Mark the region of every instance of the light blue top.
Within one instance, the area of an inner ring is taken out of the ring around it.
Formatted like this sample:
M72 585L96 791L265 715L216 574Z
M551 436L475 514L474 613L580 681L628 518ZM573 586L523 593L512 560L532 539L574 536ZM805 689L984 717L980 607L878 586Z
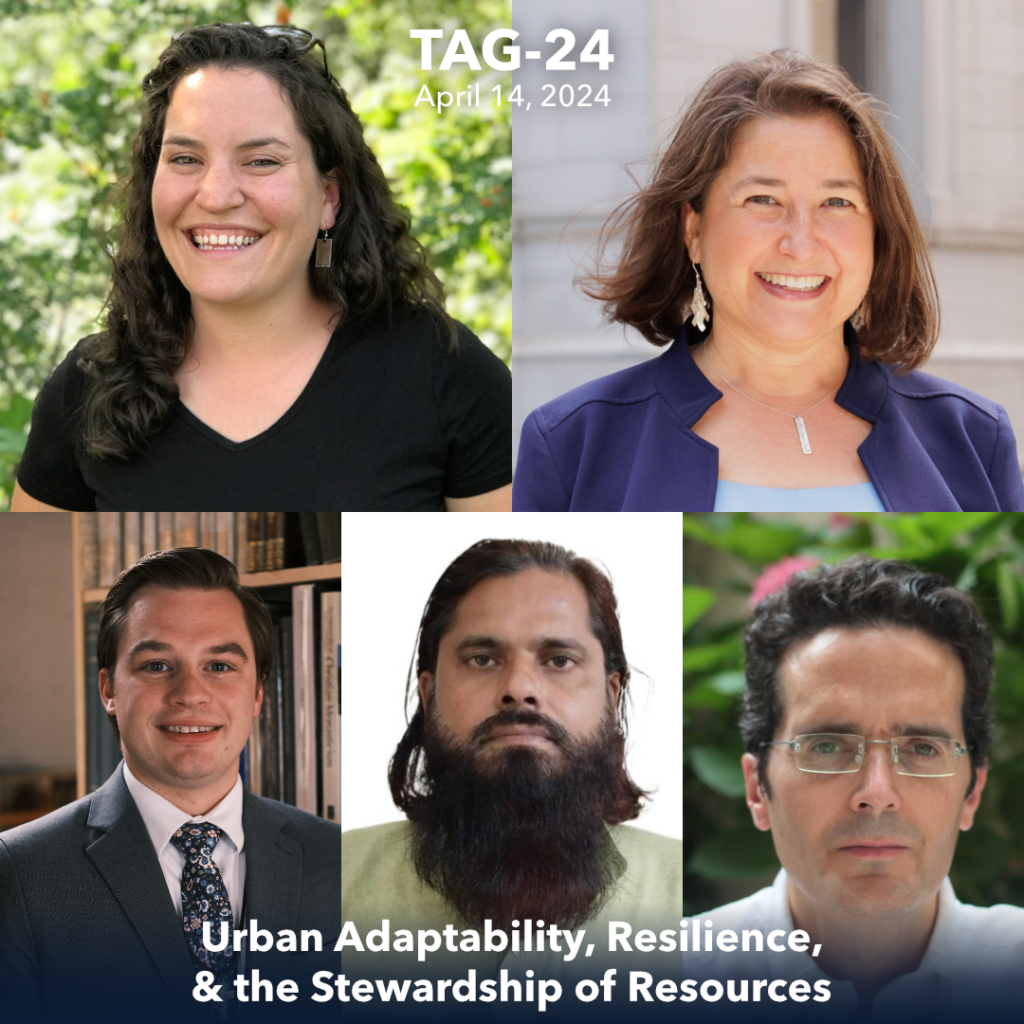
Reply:
M871 482L855 485L832 487L789 489L753 486L718 480L714 511L733 512L745 511L754 512L809 511L846 512L886 511Z

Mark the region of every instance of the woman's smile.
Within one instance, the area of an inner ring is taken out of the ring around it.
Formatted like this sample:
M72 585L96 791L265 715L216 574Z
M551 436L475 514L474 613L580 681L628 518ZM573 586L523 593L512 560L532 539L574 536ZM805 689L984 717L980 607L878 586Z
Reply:
M755 275L766 291L770 294L787 301L804 301L822 296L833 279L826 275L801 276L763 273L758 271Z
M224 233L216 234L212 232L184 232L186 238L197 255L206 258L219 258L240 256L252 249L261 241L264 236L247 233L230 234Z

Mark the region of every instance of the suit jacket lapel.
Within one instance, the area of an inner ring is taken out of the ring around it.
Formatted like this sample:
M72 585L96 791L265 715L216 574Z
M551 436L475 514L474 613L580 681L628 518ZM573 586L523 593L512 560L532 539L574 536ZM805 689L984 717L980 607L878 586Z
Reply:
M713 511L718 472L718 449L685 428L675 414L662 401L649 404L642 440L631 464L620 511L672 511L689 513Z
M181 1008L195 1010L190 994L194 985L195 969L184 936L182 926L169 899L166 885L156 854L142 818L128 790L120 766L111 777L95 794L92 801L87 826L101 833L85 851L130 922L168 990L170 998Z
M912 429L905 424L902 412L891 402L878 417L872 431L858 449L858 453L886 509L892 511L958 511L962 508L938 469Z
M287 818L274 811L272 804L259 800L246 789L243 793L243 823L245 834L246 872L243 928L255 919L261 930L268 930L276 934L279 930L288 929L298 934L299 926L297 921L302 887L302 850L299 843L281 832ZM251 950L247 943L247 972L253 968L267 970L275 955L273 950L262 953Z

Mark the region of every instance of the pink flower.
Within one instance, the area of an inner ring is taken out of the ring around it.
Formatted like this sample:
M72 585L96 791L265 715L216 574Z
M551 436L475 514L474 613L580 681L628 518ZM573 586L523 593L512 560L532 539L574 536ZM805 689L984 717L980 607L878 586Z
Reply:
M753 610L766 597L783 588L788 581L795 573L812 568L819 564L817 560L808 556L787 557L768 566L754 582L748 606Z
M856 525L856 520L847 514L839 513L831 513L828 520L830 533L839 533Z

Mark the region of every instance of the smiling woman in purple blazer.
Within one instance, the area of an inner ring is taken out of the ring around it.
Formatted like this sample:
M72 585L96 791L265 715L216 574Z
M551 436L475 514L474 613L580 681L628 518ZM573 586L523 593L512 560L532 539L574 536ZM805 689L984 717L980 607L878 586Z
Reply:
M652 178L606 225L601 244L622 243L614 266L599 265L586 282L585 293L603 302L607 319L631 325L656 346L672 345L656 359L584 385L535 410L524 424L513 493L514 510L841 511L1024 510L1024 490L1012 431L1004 408L959 386L920 372L938 337L939 308L929 254L895 156L868 97L837 66L788 50L730 62L713 73L692 102Z

